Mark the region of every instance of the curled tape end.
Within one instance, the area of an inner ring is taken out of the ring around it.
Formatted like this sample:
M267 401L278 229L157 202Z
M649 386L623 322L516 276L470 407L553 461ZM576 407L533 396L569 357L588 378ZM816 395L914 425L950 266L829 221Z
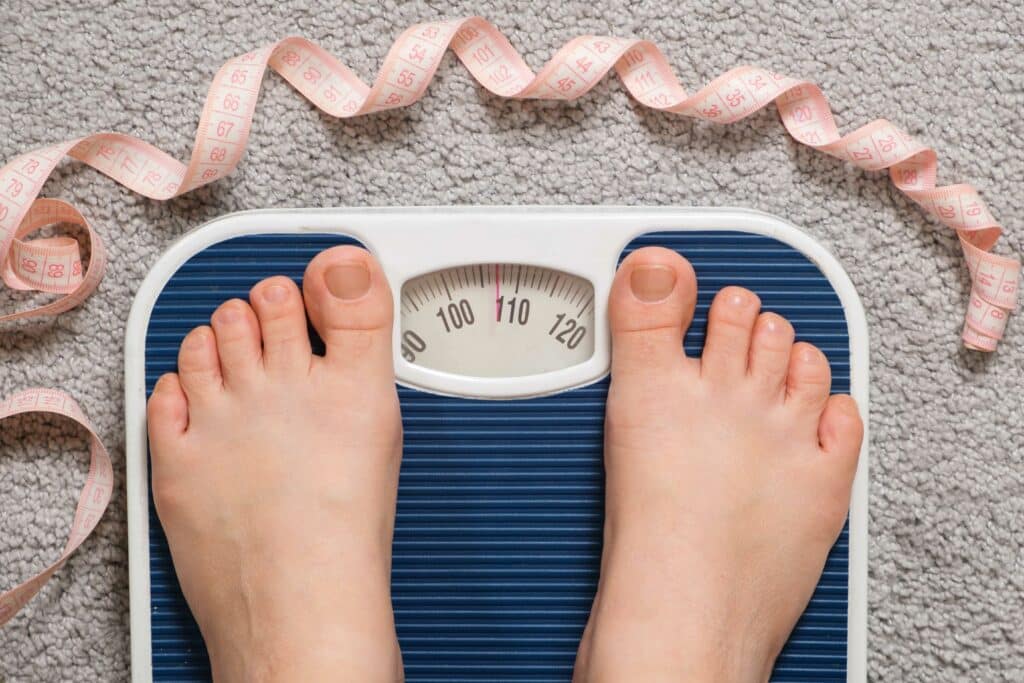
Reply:
M969 350L988 353L994 352L997 348L998 344L998 338L992 337L984 334L973 328L969 322L965 322L964 328L962 334L962 339L965 347Z

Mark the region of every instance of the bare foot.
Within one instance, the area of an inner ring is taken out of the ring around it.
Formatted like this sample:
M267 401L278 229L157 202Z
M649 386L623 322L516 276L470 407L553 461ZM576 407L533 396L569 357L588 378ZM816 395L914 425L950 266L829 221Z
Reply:
M341 246L318 255L307 268L303 293L286 277L269 278L253 287L249 302L228 300L212 315L212 327L195 328L181 344L178 373L161 377L148 404L154 497L184 594L206 640L216 681L401 681L402 663L396 639L390 593L391 548L402 437L391 352L392 308L390 289L379 266L364 250ZM309 316L327 347L325 358L311 355L303 299Z
M693 315L697 285L691 266L674 252L651 248L637 251L623 262L611 291L610 311L613 339L612 379L606 417L606 519L600 584L576 664L576 681L752 682L768 680L773 663L812 594L829 551L844 524L863 431L857 408L850 396L829 396L830 368L822 352L807 343L793 343L793 327L780 316L759 312L760 301L751 291L733 287L723 289L712 304L704 353L699 360L684 357L680 343Z

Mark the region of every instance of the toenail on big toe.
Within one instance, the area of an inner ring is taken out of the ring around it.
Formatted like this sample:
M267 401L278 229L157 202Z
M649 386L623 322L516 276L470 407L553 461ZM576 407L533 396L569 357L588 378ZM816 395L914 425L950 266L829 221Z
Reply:
M331 266L326 272L324 277L328 288L331 294L340 299L347 300L352 300L360 298L368 292L370 287L370 272L363 262L350 262Z
M676 284L677 276L675 269L661 265L639 265L633 269L630 278L630 288L635 297L644 303L655 303L667 298L672 292Z

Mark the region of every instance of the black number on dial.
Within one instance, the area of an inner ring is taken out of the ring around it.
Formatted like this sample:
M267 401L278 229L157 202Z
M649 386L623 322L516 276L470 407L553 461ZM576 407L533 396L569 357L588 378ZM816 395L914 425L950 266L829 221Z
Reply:
M446 308L442 306L437 310L436 317L440 318L445 327L445 331L449 333L454 329L460 329L465 325L472 325L475 321L475 317L470 304L467 299L462 299L457 303L451 303Z
M579 325L574 318L570 318L565 314L557 314L555 323L549 331L549 335L554 337L557 341L571 349L576 349L585 337L587 332L586 327Z
M422 353L427 347L426 342L417 334L413 331L409 330L403 334L401 348L403 358L410 363L414 362L416 357L416 353Z
M530 313L530 301L527 299L512 298L506 301L503 295L497 299L498 307L498 322L502 322L504 316L504 312L507 302L508 312L508 318L507 322L511 324L517 323L520 325L526 325L528 321Z

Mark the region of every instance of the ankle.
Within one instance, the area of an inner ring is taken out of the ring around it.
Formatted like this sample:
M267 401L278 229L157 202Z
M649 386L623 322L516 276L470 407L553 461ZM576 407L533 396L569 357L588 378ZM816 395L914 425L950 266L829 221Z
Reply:
M203 630L216 682L275 683L279 681L354 681L370 683L392 683L403 680L401 656L397 640L388 581L379 579L376 571L363 576L356 567L347 576L354 584L331 588L318 580L292 576L278 581L274 589L247 592L229 613L205 621L212 628ZM342 579L329 579L331 584Z
M311 683L345 681L364 683L396 683L404 680L402 660L398 644L393 630L388 634L358 631L341 631L334 629L336 633L332 636L311 634L282 636L261 645L239 643L207 642L214 683L270 683L302 681Z
M719 628L684 615L642 614L633 610L599 607L593 616L593 627L585 661L578 662L578 683L598 683L637 680L654 683L760 683L768 681L778 650L772 638L750 633L748 629Z

